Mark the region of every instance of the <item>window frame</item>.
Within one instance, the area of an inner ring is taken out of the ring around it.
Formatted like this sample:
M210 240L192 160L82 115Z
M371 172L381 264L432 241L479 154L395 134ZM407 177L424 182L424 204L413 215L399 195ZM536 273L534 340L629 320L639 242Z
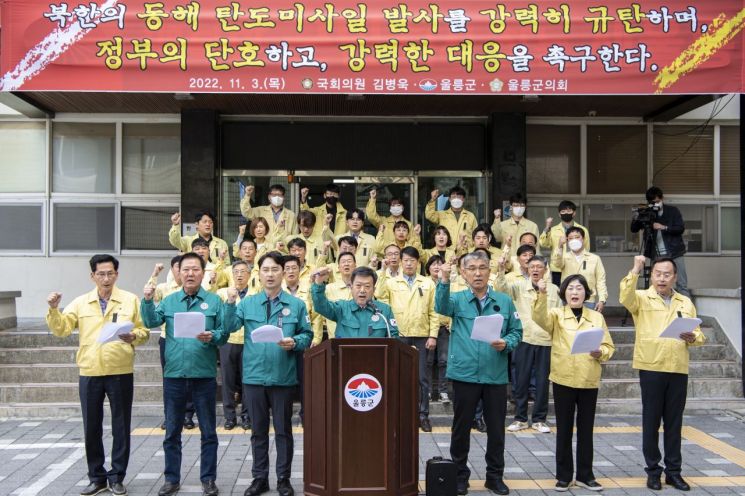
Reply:
M48 242L46 234L48 222L47 221L49 213L49 201L40 194L36 193L34 196L26 195L19 197L16 193L14 197L9 195L0 197L0 208L4 206L15 206L36 205L41 208L41 249L38 251L25 250L21 251L0 249L0 257L46 257L48 254Z
M56 229L55 208L57 205L100 206L107 207L114 206L114 246L109 254L115 255L120 253L120 234L118 228L120 224L120 201L108 201L105 199L97 199L86 197L80 197L76 199L66 199L62 200L53 198L50 200L49 225L49 247L50 256L55 256L68 257L93 255L106 250L97 249L76 251L62 251L58 250L54 243L54 234Z

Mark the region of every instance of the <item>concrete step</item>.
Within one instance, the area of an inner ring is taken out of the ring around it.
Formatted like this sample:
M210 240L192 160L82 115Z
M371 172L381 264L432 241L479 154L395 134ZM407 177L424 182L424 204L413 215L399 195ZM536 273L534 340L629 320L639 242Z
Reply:
M10 383L0 384L0 403L40 403L73 402L79 398L78 386L77 382L39 383ZM162 383L160 381L147 383L142 382L134 384L134 402L158 402L162 400Z
M739 379L723 378L689 378L688 385L688 398L742 398L742 381ZM641 392L638 378L632 378L628 379L604 379L601 383L599 393L599 398L613 398L620 399L641 398Z
M722 360L712 360L710 361L691 361L689 364L689 376L692 378L741 378L741 369L739 365L732 361ZM617 360L614 359L604 364L602 375L603 379L625 379L638 378L638 371L632 368L632 362L629 360Z
M0 383L44 383L77 382L79 377L79 370L74 361L66 364L52 364L38 363L30 366L26 364L0 364ZM161 368L159 363L153 364L137 364L135 368L134 377L135 382L157 382L162 380Z
M623 327L617 326L615 327L609 327L609 331L613 340L614 344L633 344L636 336L635 329L633 326L629 327ZM711 327L703 326L701 328L707 339L707 344L727 344L721 341L723 337L726 341L726 336L722 336Z
M77 347L79 343L77 330L69 336L61 338L53 335L51 332L42 330L16 330L0 331L0 349L5 348L12 348L70 346ZM151 330L148 345L157 347L157 343L160 336L160 328Z
M689 348L690 354L690 360L695 361L715 360L722 361L727 359L726 352L726 346L722 344L704 344L706 345L693 347ZM615 361L619 360L624 361L633 360L634 343L628 344L615 344L615 351L611 361Z
M19 348L0 348L0 363L9 364L74 364L77 351L77 345L73 346L51 346ZM149 346L136 347L135 352L136 356L135 361L136 365L145 364L159 364L159 349L157 343L153 346Z

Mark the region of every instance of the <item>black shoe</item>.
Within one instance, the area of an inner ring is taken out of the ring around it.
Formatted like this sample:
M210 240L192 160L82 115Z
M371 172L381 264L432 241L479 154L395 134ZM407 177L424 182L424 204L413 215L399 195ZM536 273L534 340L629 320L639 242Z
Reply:
M432 427L429 419L427 418L424 418L420 419L420 427L423 432L432 432Z
M483 418L478 418L473 421L472 429L476 429L478 432L485 433L487 430L487 428Z
M294 496L294 490L290 482L289 478L282 478L277 481L277 491L280 496Z
M256 478L258 479L254 479L248 489L244 492L244 496L257 496L270 490L269 484L267 479Z
M251 421L247 419L242 419L241 426L244 430L250 430L252 426Z
M236 420L234 419L226 419L224 423L224 428L227 430L231 430L236 427Z
M157 496L172 496L178 493L181 485L177 483L173 483L166 481L159 491Z
M487 479L484 484L487 489L501 495L505 495L509 494L509 489L504 482L502 478L498 478L494 479Z
M111 493L116 496L124 496L128 495L126 487L120 482L110 482L109 484L109 488Z
M656 475L648 475L647 477L647 481L646 485L649 489L658 491L662 489L662 486L660 480L660 476Z
M589 481L584 481L576 480L576 485L583 488L587 489L591 491L603 491L603 486L594 479Z
M189 429L190 430L195 428L195 424L192 418L186 418L184 419L184 423L183 425L185 429Z
M671 485L675 488L681 491L689 491L690 487L688 483L687 484L680 474L675 474L673 475L666 475L665 480L665 485Z
M555 486L555 490L558 492L565 492L569 490L570 483L569 482L561 481L557 481Z
M468 482L466 481L458 481L457 484L457 495L461 496L464 495L468 494Z
M211 481L202 482L203 496L216 496L219 494L219 490L214 481L210 480Z
M80 492L80 496L92 496L108 490L107 482L92 482Z

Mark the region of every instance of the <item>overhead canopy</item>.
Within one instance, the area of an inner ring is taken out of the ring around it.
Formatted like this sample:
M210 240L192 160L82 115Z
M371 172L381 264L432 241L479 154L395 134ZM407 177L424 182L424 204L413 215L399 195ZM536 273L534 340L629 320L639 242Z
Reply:
M475 0L413 0L406 2L361 2L350 0L301 2L281 0L264 4L218 0L145 2L106 0L98 2L51 2L47 0L0 0L2 25L0 44L0 91L227 93L510 95L621 95L742 93L743 89L743 28L745 24L745 3L741 0L672 1L666 2L609 0L605 2L583 1L545 4L510 0L498 3Z

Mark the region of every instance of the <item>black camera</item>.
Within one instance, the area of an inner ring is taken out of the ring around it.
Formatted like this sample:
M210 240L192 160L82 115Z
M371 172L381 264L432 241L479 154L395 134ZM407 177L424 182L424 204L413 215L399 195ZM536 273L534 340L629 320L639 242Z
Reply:
M650 205L641 206L633 208L632 209L636 221L646 225L650 225L654 223L657 218L657 214L660 209L659 207L653 204L648 204Z

